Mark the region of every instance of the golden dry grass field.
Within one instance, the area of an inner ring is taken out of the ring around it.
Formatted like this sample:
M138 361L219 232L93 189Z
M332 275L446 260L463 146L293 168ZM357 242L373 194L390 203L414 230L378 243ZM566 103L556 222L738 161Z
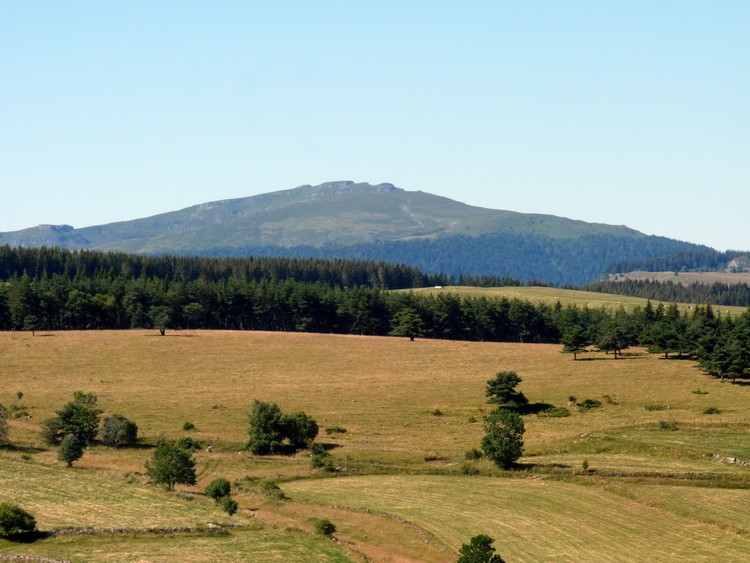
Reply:
M506 561L717 561L750 559L750 478L747 466L715 460L714 455L750 460L750 388L703 376L690 360L666 360L635 350L620 359L594 352L575 362L557 346L460 342L308 334L201 331L168 332L164 338L154 331L29 333L0 333L0 404L24 406L32 418L11 418L9 435L15 447L0 449L0 501L15 502L37 515L40 529L203 526L230 521L236 525L226 536L135 533L127 536L61 536L23 544L0 540L0 552L80 560L208 561L216 560L303 561L452 561L461 544L477 533L490 534ZM517 471L502 472L485 460L465 461L464 452L480 445L483 415L491 410L484 397L485 382L500 370L516 370L524 380L519 389L532 401L567 407L571 396L601 400L603 407L582 412L572 406L569 418L526 417L525 454ZM79 390L96 393L105 415L119 412L138 423L142 446L118 450L94 445L70 470L41 442L39 426ZM277 402L284 411L304 410L321 425L318 441L328 444L339 473L325 474L310 468L309 455L255 457L246 452L247 418L253 399ZM171 494L147 484L143 468L157 439L190 436L213 449L196 452L198 484ZM220 475L236 482L240 512L230 519L201 494L206 484ZM257 487L259 479L275 479L291 500L280 502L266 498ZM327 517L338 526L335 544L313 533L312 518ZM325 427L342 426L347 432L327 435ZM719 414L702 414L707 407L717 407ZM183 431L185 421L195 424L195 430ZM661 431L660 421L677 429Z

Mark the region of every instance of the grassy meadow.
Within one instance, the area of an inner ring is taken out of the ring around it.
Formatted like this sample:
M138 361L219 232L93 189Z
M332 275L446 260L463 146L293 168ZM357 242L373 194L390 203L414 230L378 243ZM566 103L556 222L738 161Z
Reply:
M135 528L129 534L59 535L27 544L0 540L0 554L21 554L71 560L144 561L204 561L252 559L262 561L454 561L461 544L477 533L492 535L505 561L714 561L750 558L750 476L748 467L715 459L715 455L750 460L750 387L722 382L703 375L690 360L665 359L633 349L618 361L602 353L587 353L575 362L556 345L487 343L288 333L188 331L159 336L157 331L0 333L0 403L30 415L9 420L12 447L0 448L0 501L15 502L36 515L40 530ZM568 407L572 414L564 419L526 415L525 454L516 471L501 472L486 460L465 460L466 451L480 446L483 416L491 410L484 397L485 383L500 370L516 370L523 379L520 388L532 402ZM96 393L104 414L121 413L138 424L141 442L137 448L112 449L96 444L69 470L40 439L40 425L79 390ZM304 410L321 426L318 441L326 444L339 471L330 474L311 469L308 455L254 457L245 451L248 413L254 399L277 402L284 412ZM158 437L173 439L190 436L205 446L195 454L199 484L170 493L147 484L144 466ZM234 482L240 511L230 518L201 493L208 482L220 475ZM314 534L313 520L324 516L337 524L336 543ZM274 479L290 499L281 501L263 494L259 482ZM602 407L580 412L569 398L601 400ZM194 529L178 534L152 531L168 527ZM194 423L195 430L183 431L184 422ZM347 432L326 433L331 426ZM712 406L718 414L702 414Z

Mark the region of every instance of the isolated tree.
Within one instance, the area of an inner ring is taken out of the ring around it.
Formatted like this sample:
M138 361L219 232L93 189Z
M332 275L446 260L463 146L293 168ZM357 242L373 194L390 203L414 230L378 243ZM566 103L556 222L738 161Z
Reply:
M415 337L424 335L425 331L425 324L417 311L411 307L405 307L396 314L392 322L394 327L389 334L393 336L409 337L410 341L414 341Z
M10 537L35 531L36 527L36 523L35 519L30 513L16 505L10 503L0 502L0 537Z
M145 465L147 474L153 483L165 485L170 492L176 484L194 485L196 481L195 467L196 463L191 454L175 444L164 441L160 441L151 459L147 461Z
M31 331L33 336L35 336L35 332L39 329L39 319L34 315L28 315L24 318L23 329L26 331Z
M48 444L53 445L59 444L66 434L74 434L85 446L94 441L98 433L101 410L97 408L97 396L93 393L87 393L76 391L73 400L66 404L60 411L56 411L57 417L43 421L43 437Z
M580 325L575 324L568 328L563 334L561 338L561 342L563 345L563 352L568 353L572 353L574 356L574 361L577 360L577 354L585 352L589 342L585 329Z
M151 320L153 327L158 329L161 336L164 336L166 330L172 322L172 311L170 307L162 305L157 306L152 306L149 310L149 317Z
M0 445L4 445L9 443L8 430L8 424L7 420L8 416L8 412L6 408L0 403Z
M515 387L523 381L515 371L501 371L496 374L495 378L487 381L486 396L489 397L489 403L498 404L507 409L518 409L528 404L528 400L523 393L516 390Z
M463 544L459 551L459 557L456 563L504 563L504 561L496 552L495 548L493 547L494 539L484 534L482 534L472 537L469 544Z
M106 445L114 447L118 447L135 444L137 441L138 428L136 424L120 414L115 414L104 419L100 436L102 442Z
M319 430L317 422L310 416L301 411L294 413L282 416L282 422L285 438L288 439L290 444L295 450L308 447L313 441L317 435Z
M72 464L83 456L84 450L84 444L78 437L73 434L66 434L61 443L58 452L58 459L67 463L67 467L72 467Z
M481 442L482 450L487 458L491 460L498 466L504 469L510 468L522 454L523 446L523 436L525 429L523 421L518 414L508 409L497 408L485 418L484 424L485 434Z
M218 502L221 498L229 496L231 493L231 484L226 478L215 478L205 489L205 495L213 499Z
M246 446L254 455L266 455L272 453L276 453L282 449L285 433L282 411L276 403L268 403L255 400L249 417L249 425L248 432L250 438Z

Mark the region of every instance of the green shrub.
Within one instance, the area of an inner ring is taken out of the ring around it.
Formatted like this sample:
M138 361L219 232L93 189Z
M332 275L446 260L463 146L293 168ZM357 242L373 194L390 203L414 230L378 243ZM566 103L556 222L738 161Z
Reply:
M237 512L238 508L238 503L233 499L229 496L224 496L218 501L221 508L231 516Z
M56 412L57 416L43 422L42 436L45 442L50 445L59 445L66 434L74 434L84 446L94 441L99 431L99 417L102 411L96 407L97 397L94 393L88 393L76 391L72 401L68 402L62 409Z
M565 407L554 406L540 413L539 416L546 417L561 418L570 416L570 411Z
M135 444L137 441L138 428L136 424L123 416L118 414L113 414L112 416L105 418L100 435L101 441L106 445L116 447Z
M332 534L336 532L336 528L334 524L329 520L324 518L322 519L317 519L314 524L315 531L319 534L330 537Z
M84 450L84 444L78 437L72 434L68 434L63 438L58 451L58 460L66 462L67 467L72 467L72 464L83 456Z
M703 414L711 415L712 414L719 414L721 413L720 409L719 409L715 407L708 407L703 410Z
M657 426L660 430L664 430L673 431L677 430L677 425L676 421L674 421L660 420L657 425Z
M195 429L195 424L189 421L187 421L183 423L182 429L185 431L190 431Z
M160 441L151 459L145 463L147 473L152 483L165 485L171 492L176 484L196 485L195 461L191 453L175 443Z
M218 502L223 497L228 497L231 493L231 484L226 478L215 478L205 489L205 495L211 498Z
M584 411L592 409L602 407L602 402L594 399L586 399L577 405L579 410Z
M326 434L330 435L347 433L347 429L343 427L338 425L334 425L334 426L327 427L325 430Z
M476 423L477 422L477 418L474 416L472 415L467 418L467 423L472 424Z
M460 468L461 474L469 476L475 476L480 474L480 470L472 464L467 462L463 462Z
M430 410L430 414L437 417L444 416L444 414L441 410L437 408L431 411Z
M706 391L702 390L699 388L692 390L691 392L696 395L706 395L709 393Z
M286 495L276 482L269 480L264 480L259 483L259 489L262 495L269 499L281 501L289 499Z
M493 545L494 539L484 534L480 534L471 538L470 543L462 545L459 551L459 557L456 563L503 563L504 561L497 553Z
M523 421L517 413L503 408L498 408L486 418L484 424L485 434L481 443L482 450L487 458L491 460L499 467L506 469L510 468L522 454L523 446L523 436L525 429Z
M175 442L176 446L189 453L193 453L201 448L201 444L197 441L190 437L182 437Z
M646 411L662 411L668 409L668 406L663 404L654 403L650 403L643 406Z
M481 459L484 455L480 449L476 448L471 448L473 449L467 450L464 454L464 458L467 460L476 460Z
M314 440L318 433L319 429L316 421L310 416L301 411L295 413L282 415L281 421L285 437L295 450L307 447Z
M0 502L0 536L5 537L10 537L35 531L36 527L36 522L34 517L28 512L16 505L8 503Z

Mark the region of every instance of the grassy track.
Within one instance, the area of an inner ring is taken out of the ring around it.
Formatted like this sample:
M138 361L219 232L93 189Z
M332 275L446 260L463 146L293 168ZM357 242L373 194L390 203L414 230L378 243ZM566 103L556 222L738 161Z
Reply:
M524 560L522 546L533 544L538 560L625 560L606 546L631 544L631 560L679 560L693 549L697 560L710 560L724 550L729 560L750 553L746 493L749 481L747 467L715 461L712 454L750 459L748 441L750 388L708 378L688 360L666 360L634 350L620 360L594 352L575 362L557 346L417 340L307 334L195 331L172 333L163 338L150 331L66 332L34 337L26 333L0 333L0 404L25 406L32 418L10 419L10 436L17 448L0 450L0 500L15 501L35 512L43 529L77 526L118 527L190 526L228 518L211 504L145 486L144 469L150 448L115 450L101 446L91 447L71 471L40 441L40 425L79 390L96 392L105 414L118 412L137 422L146 446L161 436L175 438L189 435L214 449L197 451L198 486L179 489L199 493L211 479L221 476L247 483L236 495L242 510L231 521L256 523L249 511L265 515L276 527L232 531L229 537L141 537L112 539L111 560L187 560L191 548L219 560L255 549L261 560L333 560L365 554L372 560L452 560L458 546L476 532L495 534L507 560ZM485 461L471 462L484 476L470 479L461 475L465 451L480 444L483 417L492 407L484 401L485 382L499 370L516 370L524 380L520 388L531 401L567 406L570 396L602 400L603 407L561 418L526 417L525 464L535 479L497 479L501 473ZM309 468L309 453L261 458L245 453L247 417L253 398L277 402L284 411L304 410L320 423L319 441L329 444L335 464L363 477L322 479ZM60 538L29 544L0 543L0 550L91 560L105 559L106 541L101 538ZM281 485L303 503L269 504L252 485L259 478L292 480ZM338 524L345 551L312 535L311 517L326 516ZM438 542L425 544L417 529L379 513L413 521ZM584 458L595 472L590 478L579 477ZM375 512L349 512L323 505L338 504ZM677 431L658 430L659 421L677 422ZM348 432L328 436L323 429L337 424ZM736 489L673 487L677 484L730 487ZM718 415L701 414L708 405L721 409ZM195 431L182 431L184 421L194 422ZM513 514L518 513L524 528L516 530Z

